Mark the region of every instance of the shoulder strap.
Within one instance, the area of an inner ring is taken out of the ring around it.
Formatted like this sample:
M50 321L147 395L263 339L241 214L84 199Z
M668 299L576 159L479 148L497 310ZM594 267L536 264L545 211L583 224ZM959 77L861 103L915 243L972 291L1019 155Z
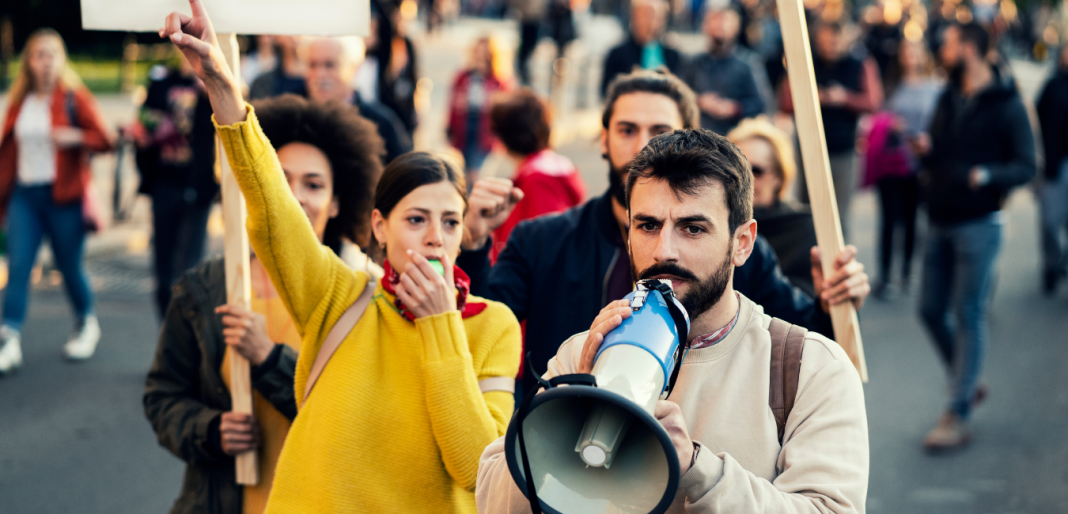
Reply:
M780 446L783 440L786 422L793 407L797 393L804 340L808 330L773 317L769 329L772 345L770 364L770 386L769 405L775 417Z
M326 365L341 343L362 317L366 311L372 298L374 287L374 280L369 280L360 296L351 304L332 327L319 350L306 382L304 396L302 403L306 402L311 391Z

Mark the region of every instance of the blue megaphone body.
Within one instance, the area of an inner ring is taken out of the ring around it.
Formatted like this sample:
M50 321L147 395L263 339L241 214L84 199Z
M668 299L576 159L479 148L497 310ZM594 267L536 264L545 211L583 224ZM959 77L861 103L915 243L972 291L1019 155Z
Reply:
M607 335L598 350L591 375L564 375L542 384L546 391L525 397L510 425L505 438L506 460L513 479L532 504L532 510L555 514L611 512L640 514L665 512L675 497L680 476L677 453L670 437L653 415L657 401L667 389L669 393L678 372L689 327L688 315L675 297L669 281L643 279L627 297L633 314Z

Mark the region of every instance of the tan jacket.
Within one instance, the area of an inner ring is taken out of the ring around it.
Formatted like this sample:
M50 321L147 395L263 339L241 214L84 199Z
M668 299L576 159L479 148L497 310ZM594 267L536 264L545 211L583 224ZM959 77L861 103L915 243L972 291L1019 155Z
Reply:
M760 306L741 295L738 323L727 337L712 347L691 350L684 361L671 400L680 406L691 438L702 446L695 464L682 478L670 513L864 513L869 471L868 435L863 391L859 377L844 351L834 342L811 331L805 341L796 402L787 422L782 448L778 443L776 422L769 406L771 338L768 329L771 319ZM487 447L481 458L476 488L476 502L480 513L529 513L529 503L512 481L505 459L502 437ZM586 333L575 335L561 346L556 357L549 362L546 378L576 372Z

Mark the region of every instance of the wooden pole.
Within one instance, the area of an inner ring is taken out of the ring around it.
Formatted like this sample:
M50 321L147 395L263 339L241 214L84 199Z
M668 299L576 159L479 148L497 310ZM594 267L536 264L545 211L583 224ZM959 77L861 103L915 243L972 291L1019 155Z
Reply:
M224 252L227 302L249 308L251 303L249 243L245 225L247 214L244 199L228 161L220 151L221 183L224 226ZM252 390L249 361L228 346L227 351L230 364L230 390L233 412L253 414ZM235 461L236 483L244 485L256 485L258 481L257 457L255 450L236 455ZM235 78L239 77L239 50L235 33L217 35L224 56Z
M794 107L796 128L799 138L807 186L822 263L824 276L831 276L834 261L845 245L836 200L825 139L808 33L802 0L777 0L788 74ZM863 382L868 381L859 323L854 305L850 301L831 307L831 316L836 339L853 362Z

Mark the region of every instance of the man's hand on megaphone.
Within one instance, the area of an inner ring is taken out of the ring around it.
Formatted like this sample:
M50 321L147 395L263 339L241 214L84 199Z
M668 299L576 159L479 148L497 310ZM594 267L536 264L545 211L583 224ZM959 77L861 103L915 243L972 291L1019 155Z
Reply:
M466 232L462 247L469 250L477 249L484 246L489 235L506 221L518 202L523 199L523 191L513 186L512 180L491 177L476 181L469 196L469 208L464 220Z
M680 476L684 475L690 468L694 459L695 446L688 433L685 421L682 415L680 407L675 403L667 400L659 400L655 406L654 415L668 433L677 452L680 466Z
M628 300L623 299L611 302L603 308L593 322L583 347L582 353L577 372L587 374L592 372L594 361L598 351L607 333L620 325L624 319L629 318L632 313Z

